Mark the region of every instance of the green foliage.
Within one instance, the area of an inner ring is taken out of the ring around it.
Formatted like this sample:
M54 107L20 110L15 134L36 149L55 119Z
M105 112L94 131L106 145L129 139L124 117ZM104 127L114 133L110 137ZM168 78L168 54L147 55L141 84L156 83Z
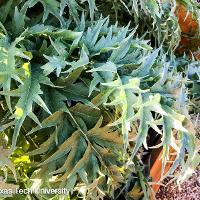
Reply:
M132 195L143 195L143 199L148 199L150 194L150 180L144 172L145 166L142 161L144 154L152 148L163 147L162 161L164 170L169 158L170 147L175 150L175 160L167 174L163 174L162 179L173 174L177 167L181 167L181 176L174 176L181 183L199 163L199 156L191 114L196 115L194 107L199 109L199 62L186 57L176 58L173 51L181 38L177 19L174 13L174 4L168 2L135 0L131 1L106 1L107 5L102 11L105 2L92 0L83 1L73 0L40 0L16 1L10 0L1 2L0 13L0 56L1 60L0 73L0 141L0 166L9 182L16 183L23 188L66 188L74 192L69 197L79 199L78 195L85 198L92 199L115 198L121 194L126 198ZM161 143L153 147L149 145L152 129L155 136L159 136ZM57 195L49 195L34 194L33 198L44 199L63 199ZM193 1L189 1L187 5L190 10L196 8ZM124 22L127 15L131 23ZM32 198L30 194L22 198ZM189 66L186 71L183 66ZM144 190L138 194L140 189Z

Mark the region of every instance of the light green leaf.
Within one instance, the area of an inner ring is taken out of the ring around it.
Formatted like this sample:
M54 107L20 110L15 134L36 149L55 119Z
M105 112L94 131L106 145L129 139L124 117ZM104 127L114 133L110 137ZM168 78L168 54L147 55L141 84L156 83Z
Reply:
M63 58L59 56L48 56L44 55L44 56L49 62L44 65L41 68L44 70L44 74L47 76L48 75L56 69L56 73L57 77L59 77L62 70L63 69L64 69L67 63L64 59L63 61Z
M99 71L108 72L106 71L110 72L117 73L117 68L115 64L111 62L108 62L99 67L95 68L93 68L87 72L94 72Z

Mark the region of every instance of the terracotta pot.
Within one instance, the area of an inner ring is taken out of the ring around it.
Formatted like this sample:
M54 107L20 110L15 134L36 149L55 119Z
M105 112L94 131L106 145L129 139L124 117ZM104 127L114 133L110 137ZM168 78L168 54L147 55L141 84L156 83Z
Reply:
M178 17L179 25L181 29L182 33L192 36L194 36L198 31L198 27L199 27L197 19L195 19L192 13L187 14L187 10L184 5L182 5L178 3L177 5L176 12L176 16Z
M185 53L191 57L192 57L192 53L199 61L200 57L200 54L195 54L195 53L198 49L200 46L200 38L198 32L199 34L199 27L198 20L194 18L193 14L191 13L188 14L187 10L183 4L182 6L179 2L177 5L176 11L176 15L178 18L179 24L182 34L180 44L176 51L177 54L181 54Z
M157 182L161 179L162 171L162 156L163 152L162 148L158 149L154 149L151 154L152 156L153 163L150 170L150 174L152 178L152 180L155 184L152 186L153 192L151 195L151 200L154 200L154 193L155 195L158 191L160 187L160 185L155 183ZM167 173L171 166L173 161L175 160L175 156L173 155L174 151L174 149L172 148L170 148L169 155L169 161L171 162L167 162L167 163L164 170L164 176Z
M200 47L200 37L197 38L196 36L199 30L199 25L196 19L193 18L192 13L187 14L187 12L186 8L182 5L178 3L177 5L176 12L176 17L177 15L179 21L179 25L181 29L182 35L180 44L176 51L176 53L181 54L185 53L184 52L190 56L192 56L192 52L193 53L198 50L198 47ZM162 148L158 149L154 149L151 153L151 161L152 163L150 173L153 182L157 182L160 180L162 171L162 156L163 152ZM173 154L175 149L171 148L170 147L169 157L169 161L174 161L175 157ZM172 162L168 162L165 167L164 174L166 174L170 168L172 164ZM160 187L160 185L156 184L152 186L152 187L154 194L155 192L156 194ZM197 58L196 59L200 60L200 54L193 55ZM154 198L153 194L152 193L151 199L153 200Z
M192 55L196 57L196 59L200 60L200 54L198 53L194 53L198 51L198 47L200 47L200 37L199 39L186 37L187 36L182 36L179 46L176 51L177 56L178 55L181 55L185 53L186 53L191 59Z
M152 176L153 182L155 182L159 181L161 177L162 165L162 161L161 157L162 159L163 150L161 150L157 158L153 164L152 168L151 166L150 175ZM172 148L170 148L169 155L169 161L174 161L175 157L173 154L174 153L174 149ZM172 162L168 163L166 165L164 172L164 174L166 174L170 168L172 164ZM159 188L159 185L153 185L153 188L154 192L157 192Z

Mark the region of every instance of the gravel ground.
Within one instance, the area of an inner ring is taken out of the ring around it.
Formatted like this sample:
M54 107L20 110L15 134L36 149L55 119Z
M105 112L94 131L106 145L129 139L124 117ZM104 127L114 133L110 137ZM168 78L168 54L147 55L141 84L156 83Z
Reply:
M180 185L180 187L177 186L176 183L171 183L165 187L163 186L161 186L157 194L156 195L156 200L200 200L200 165L199 165L196 170L194 174L186 181ZM198 142L200 148L200 121L198 121L198 125L196 131L196 135L199 140ZM166 184L169 182L169 178L164 181L164 184Z
M200 165L196 170L192 177L191 177L186 181L182 184L181 185L179 189L176 185L176 183L172 183L165 187L162 186L156 195L156 200L200 200ZM169 179L167 180L165 180L164 183L167 183Z

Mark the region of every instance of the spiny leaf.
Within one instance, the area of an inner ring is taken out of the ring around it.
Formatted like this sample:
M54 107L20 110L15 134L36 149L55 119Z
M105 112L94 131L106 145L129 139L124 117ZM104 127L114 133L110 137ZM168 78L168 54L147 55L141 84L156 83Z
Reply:
M34 155L44 153L46 152L54 146L55 146L56 140L55 142L55 137L59 138L58 139L57 145L59 145L72 133L70 132L74 130L72 126L70 125L69 121L70 115L67 113L71 112L71 115L73 115L74 119L83 119L85 123L88 128L93 127L98 120L100 116L100 111L93 109L90 107L83 104L78 103L73 107L70 108L70 111L65 107L59 107L62 108L62 111L58 111L54 113L50 116L43 120L40 127L39 125L31 130L28 134L29 135L34 133L40 130L44 130L46 128L50 128L53 130L48 140L44 143L37 149L32 151L27 155ZM56 129L52 128L54 127L58 127Z
M120 118L118 118L116 122L112 124L115 125L122 124L122 133L124 136L124 141L125 143L124 148L126 149L128 145L128 133L130 130L130 119L134 118L135 113L133 107L137 100L137 98L134 93L142 93L147 91L144 91L139 88L140 80L136 78L134 79L133 79L126 77L119 78L117 80L109 83L103 83L103 85L110 87L114 89L113 93L111 93L110 98L112 100L110 103L106 103L107 106L115 106L117 111L116 113L117 115L117 112L120 112Z
M76 63L75 61L71 62L67 62L68 65L72 65L71 66L67 71L67 72L71 72L72 71L88 64L89 64L89 58L86 51L84 46L83 46L81 51L80 54L80 58Z
M95 68L94 68L88 71L89 72L103 72L101 71L106 72L110 72L117 73L117 69L115 64L109 61L109 62L106 63L99 67Z
M160 48L155 50L154 50L152 54L150 54L144 62L143 65L136 70L132 72L133 77L134 76L137 76L142 77L147 75L155 62L156 59L160 50Z
M150 121L152 118L151 112L148 109L142 108L139 110L140 114L140 123L138 131L136 140L133 152L132 153L132 158L137 153L139 149L142 145L142 144L146 147L144 148L148 148L147 145L146 141L148 133L149 126L148 125L146 122Z
M82 118L86 124L88 126L86 127L92 128L98 120L100 117L100 110L94 109L86 105L79 103L77 103L77 104L69 109L71 113L72 113L75 118L77 117L75 116Z
M15 118L15 125L14 134L12 140L12 149L14 149L16 144L18 135L22 125L26 117L27 116L28 116L34 120L37 124L41 124L40 123L37 117L33 112L33 102L37 103L40 106L47 112L51 115L51 113L44 102L40 96L42 92L40 88L40 84L54 85L49 81L48 77L42 76L44 75L37 70L36 71L37 67L35 70L31 70L30 66L28 64L28 68L29 72L25 81L24 80L24 84L20 86L17 90L11 92L17 93L20 97L16 105L16 109L13 117Z
M13 1L14 0L8 0L5 5L1 5L0 10L0 20L3 24L4 23L8 15L12 5Z
M118 48L115 49L112 53L109 59L109 61L113 62L114 63L118 63L121 59L125 57L125 56L128 52L131 45L131 41L134 33L136 31L133 31L130 35L121 42Z
M70 14L74 19L77 24L81 23L80 22L78 11L82 11L82 8L77 4L76 0L61 0L60 7L61 7L60 14L61 16L63 12L65 7L68 6Z
M105 27L109 30L108 31L107 35L104 36L104 35L100 37L100 32L98 33L98 37L100 38L92 48L89 48L94 55L101 53L109 52L109 51L114 49L125 39L128 32L128 29L129 25L125 26L127 27L123 27L116 32L118 33L115 33L114 29L116 28L115 26ZM104 25L105 26L107 26L107 20ZM98 25L97 23L96 27ZM102 27L101 29L103 29Z
M60 120L61 122L62 118L62 114L64 114L60 111L58 111L54 113L44 120L41 124L41 126L38 126L32 129L28 134L29 135L43 128L52 127L57 125Z
M104 23L106 22L107 18L103 19L98 20L98 22L92 27L91 28L89 27L86 33L83 37L83 41L86 46L89 50L93 48L93 47L96 43L99 36L99 34Z
M23 83L19 75L20 75L19 71L16 68L16 64L15 57L19 56L24 58L29 59L21 50L16 48L17 43L21 41L23 38L20 37L16 39L13 43L9 44L8 39L7 37L2 34L1 33L0 46L0 55L1 59L0 78L0 84L2 85L4 93L5 92L10 92L11 84L11 80L13 79L18 82ZM10 111L12 112L12 108L9 96L6 96L6 102Z
M52 26L48 25L40 24L38 24L29 28L25 34L25 35L29 36L34 35L45 35L49 36L53 38L60 38L68 41L69 40L73 41L82 36L82 32L78 32L66 29L58 29Z
M95 11L96 9L97 11L97 8L95 4L95 0L82 0L82 2L83 2L87 1L89 5L90 17L93 22Z
M25 3L21 9L20 11L16 5L15 10L12 23L13 25L15 34L17 34L17 35L23 32L23 30L25 26L25 19L27 10L29 5L28 6L28 3L29 2Z
M12 151L9 149L3 149L3 147L0 147L0 167L4 167L3 168L6 166L11 170L14 175L15 180L17 181L17 176L14 164L12 162L9 158L9 155L10 157ZM7 177L7 173L6 171L6 175Z
M39 2L42 3L42 4L44 8L43 22L46 21L46 20L50 13L51 14L55 16L55 17L59 19L62 24L63 20L61 16L58 14L60 13L59 4L57 1L51 0L28 0L28 3L30 8L34 6Z
M88 88L85 84L80 82L81 83L77 83L69 85L68 85L64 88L60 90L60 93L66 97L69 105L71 104L71 101L77 101L75 102L79 101L83 102L85 104L97 109L97 107L93 104L91 102L88 98Z
M118 148L112 151L113 156L117 156L116 151L122 145L122 141L120 136L119 136L117 131L112 132L111 128L107 126L101 127L102 118L94 127L85 133L85 134L89 141L85 140L85 137L82 132L83 131L77 130L61 144L56 152L39 165L41 168L49 163L54 162L58 160L67 155L67 159L59 169L51 173L58 173L62 173L62 175L57 181L61 181L61 185L69 187L70 178L71 178L79 174L82 180L86 182L92 182L91 175L94 178L98 172L99 167L98 166L103 164L102 162L105 157L101 157L103 152L99 152L102 147L110 149ZM94 168L91 169L91 166L88 165L92 162L92 165L96 167ZM84 172L88 174L87 179L84 175ZM74 156L76 152L81 152L75 156ZM95 169L97 170L90 173L90 171ZM46 146L44 145L40 147L46 148ZM39 150L34 151L37 153ZM100 163L97 162L100 160ZM98 148L96 149L96 145ZM109 157L106 158L109 159ZM49 143L44 143L47 144ZM84 116L83 117L84 120Z
M67 62L65 60L64 61L62 57L56 56L52 56L54 57L44 55L44 56L49 62L44 65L41 67L44 71L44 74L47 75L48 75L56 69L56 73L57 77L59 77L62 70L66 66Z

